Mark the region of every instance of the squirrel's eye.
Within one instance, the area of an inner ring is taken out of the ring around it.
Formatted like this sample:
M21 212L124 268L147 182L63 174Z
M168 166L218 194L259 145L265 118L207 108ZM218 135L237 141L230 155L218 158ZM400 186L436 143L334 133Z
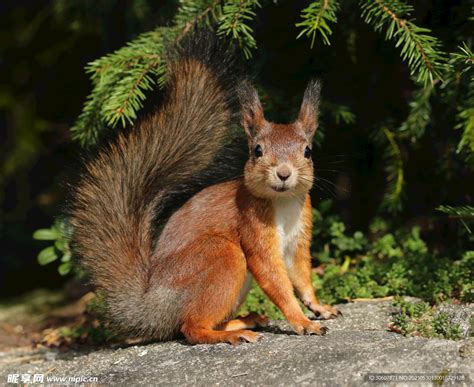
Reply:
M263 152L261 146L258 144L257 144L254 151L255 157L258 158L263 156Z
M312 152L309 146L306 146L304 153L304 157L308 159L310 159L312 155Z

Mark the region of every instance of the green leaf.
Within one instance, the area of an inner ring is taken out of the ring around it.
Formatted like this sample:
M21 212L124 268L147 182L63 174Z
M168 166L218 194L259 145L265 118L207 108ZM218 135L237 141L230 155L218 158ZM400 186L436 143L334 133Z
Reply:
M70 262L66 262L59 265L58 270L59 274L63 276L64 276L70 273L72 267Z
M68 243L65 239L61 238L59 239L57 239L54 245L59 251L65 252L68 248Z
M38 261L40 265L46 265L54 261L59 258L58 257L56 253L53 245L42 250L38 255Z
M52 229L40 229L36 230L33 234L33 238L37 240L55 240L59 237L59 233L58 232L55 228L50 228Z
M70 262L71 258L71 253L68 251L69 252L65 252L61 258L61 262L67 263L65 262Z

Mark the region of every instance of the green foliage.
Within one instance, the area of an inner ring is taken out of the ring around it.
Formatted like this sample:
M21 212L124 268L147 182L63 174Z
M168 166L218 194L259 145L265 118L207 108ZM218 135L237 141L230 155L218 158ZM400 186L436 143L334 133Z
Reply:
M413 93L409 106L409 114L397 130L389 130L384 126L375 137L377 142L385 152L385 165L387 180L386 193L381 207L393 213L399 212L402 207L404 180L404 165L403 142L407 141L413 145L423 136L431 120L431 99L434 94L436 85L443 81L443 87L448 90L459 88L454 81L459 79L453 66L460 62L472 64L472 53L465 42L460 53L453 54L448 62L448 55L442 51L440 42L437 38L432 36L429 29L419 27L409 19L414 10L412 6L402 1L396 0L377 0L373 1L360 1L362 16L367 23L373 25L376 31L385 30L385 39L396 41L396 47L401 47L401 58L407 62L411 75L418 87ZM463 128L463 136L458 147L458 151L471 142L474 125L469 107L474 104L474 100L468 95L459 109L457 128ZM461 73L467 71L462 68Z
M161 30L142 34L136 39L117 51L89 64L87 70L93 82L100 87L113 87L106 100L102 102L101 111L107 125L114 126L119 122L124 126L133 122L136 118L136 112L140 109L145 98L145 92L152 89L155 84L163 84L165 74L164 61L159 53L163 51L163 35Z
M349 253L358 252L362 251L367 245L367 241L364 235L359 231L355 232L352 236L345 236L345 227L344 223L340 222L335 222L331 224L329 233L331 237L330 243L334 246L334 251L336 255L340 256L345 253Z
M387 40L396 40L396 47L401 47L401 56L407 63L415 83L421 85L413 94L412 99L409 103L410 113L397 131L391 131L384 127L380 132L385 136L378 135L379 142L385 150L386 162L387 186L386 193L381 207L393 213L401 210L403 188L404 184L404 171L402 147L402 141L407 140L414 145L423 136L431 118L431 105L430 100L434 93L436 84L443 80L445 89L457 89L458 76L467 71L466 67L472 66L472 52L466 43L460 48L460 52L451 54L451 58L448 63L448 55L441 50L441 45L438 39L430 35L429 29L419 27L408 19L413 12L413 7L400 0L376 0L372 2L361 0L362 17L378 31L386 29L385 36ZM468 156L474 152L474 109L474 97L472 93L473 85L471 78L467 97L460 103L456 128L463 128L463 134L458 147L458 154L463 148L468 148ZM467 66L458 71L454 68L456 64L463 64Z
M449 68L446 62L447 55L442 50L440 41L435 37L431 35L431 30L416 25L411 17L414 10L413 6L402 0L359 0L361 15L365 22L373 26L376 31L380 32L385 31L385 39L395 41L395 46L401 48L401 57L407 64L414 79L425 86L429 83L433 84L437 80L443 80L443 75ZM301 13L302 21L296 24L301 30L297 37L305 36L311 38L311 47L313 47L317 34L320 33L324 44L330 45L329 36L333 34L330 25L337 23L337 13L340 8L339 2L330 0L320 0L311 2ZM454 60L462 60L471 65L473 61L472 52L465 42L460 53L453 56Z
M449 54L449 61L444 76L445 81L441 86L443 93L442 98L447 102L454 101L456 109L455 124L455 129L462 130L462 134L456 150L456 154L462 154L471 170L474 166L474 100L474 76L473 71L474 55L470 46L464 41L461 46L458 46L458 50Z
M87 305L86 315L87 319L86 323L72 328L80 333L80 337L87 337L88 341L89 341L96 345L99 344L99 345L111 342L118 338L117 334L110 328L108 320L106 316L106 304L104 296L101 292L96 292L94 297Z
M147 92L157 87L162 87L166 79L166 68L165 57L166 47L179 43L194 27L214 24L218 24L218 34L232 37L238 42L245 56L250 59L252 50L257 46L249 23L255 18L255 9L261 6L257 0L235 1L201 0L181 0L172 26L162 27L142 34L122 48L90 63L86 69L91 78L93 89L86 102L81 114L72 128L73 138L79 141L82 146L89 146L96 143L100 135L107 127L114 128L119 124L124 127L133 123L137 117L137 112L142 108Z
M79 344L102 345L109 344L119 340L120 338L114 330L110 328L110 323L106 316L106 304L102 293L99 291L86 303L86 311L73 322L68 325L62 326L57 329L57 337L54 338L56 342L70 347Z
M344 229L339 225L332 230L328 224L339 224L338 217L329 214L330 208L329 202L322 202L314 212L313 257L324 266L324 275L320 278L315 276L314 281L320 297L326 302L332 303L345 301L356 298L365 298L382 297L390 295L407 295L420 297L430 302L439 302L453 298L468 302L473 299L471 278L474 273L474 252L466 252L461 258L453 262L453 258L431 251L422 239L418 227L407 230L401 229L394 233L388 232L387 226L381 219L377 219L372 223L369 237L365 237L360 233L354 233L352 237L340 231ZM343 244L338 243L343 240Z
M452 67L457 65L461 66L461 73L467 72L472 69L474 62L474 54L470 47L468 46L466 42L463 42L462 46L459 46L459 52L451 53L451 58L450 63Z
M37 258L40 265L46 265L59 260L60 263L58 269L59 274L64 276L70 273L72 269L71 254L69 243L71 230L67 222L63 219L57 219L50 229L42 229L36 230L33 234L33 239L44 241L54 241L53 245L47 247L40 251Z
M366 298L381 297L391 295L405 295L416 296L435 303L450 299L457 299L468 302L472 301L472 283L469 279L474 269L474 255L471 251L466 253L458 260L453 262L451 257L442 255L430 250L420 236L419 229L415 227L410 230L399 230L394 233L386 233L373 238L359 251L340 249L352 244L347 242L342 246L336 245L332 239L326 242L323 251L314 250L313 255L324 264L324 275L320 278L315 278L316 287L321 289L318 294L325 301L330 303L341 302L357 298ZM352 243L356 245L361 238L356 232L353 237L346 236L346 238L353 239Z
M381 207L393 213L399 212L402 208L404 186L405 182L404 175L404 155L407 151L403 144L416 145L424 135L431 122L433 113L431 106L432 100L437 96L436 87L441 85L444 95L440 101L444 109L449 110L453 99L458 103L455 128L463 131L460 141L457 148L457 153L463 153L468 165L474 165L474 82L471 74L472 66L472 53L466 43L460 49L460 53L453 53L449 62L443 68L444 83L440 83L438 79L424 85L418 84L409 102L409 114L396 130L390 130L384 127L374 136L375 141L384 152L387 184L386 193ZM464 91L463 82L467 82L467 87Z
M463 74L471 68L474 56L469 46L464 42L459 52L449 55L443 51L439 40L431 34L431 30L417 26L411 17L414 7L401 0L361 0L359 3L364 21L373 26L376 31L385 31L385 40L393 40L400 49L401 58L407 63L411 75L418 87L415 91L409 104L410 112L397 130L389 130L386 125L376 132L375 139L385 153L385 166L387 178L387 189L381 208L393 213L399 212L402 207L404 180L404 166L401 141L407 140L414 145L423 136L431 118L431 99L437 83L444 80L446 89L458 89L453 80L459 81L458 73ZM305 35L311 38L311 47L313 47L316 35L320 33L325 44L330 44L328 36L332 34L330 23L337 23L338 1L313 1L301 13L302 21L296 25L302 29L297 38ZM465 149L466 158L469 162L473 162L474 144L474 83L471 76L466 98L462 98L458 108L456 128L464 130L457 149L458 154ZM462 66L461 70L455 71L455 65Z
M251 50L257 48L252 28L247 23L253 20L256 16L255 9L261 7L258 1L254 0L234 0L230 1L227 1L223 7L222 15L219 21L218 35L230 36L237 41L244 54L247 59L251 58L252 54Z
M398 298L393 304L400 309L399 313L395 314L392 321L391 330L398 332L406 336L420 336L432 338L442 338L454 340L462 339L462 332L459 325L452 322L447 313L435 313L435 307L430 306L427 302L419 301L413 303L402 298Z
M347 106L343 105L333 104L335 103L322 102L322 110L328 110L328 112L333 118L337 125L341 124L345 124L347 125L356 123L356 118L353 112Z
M425 83L429 80L440 79L443 70L445 58L440 48L440 44L437 38L430 36L431 30L419 27L408 19L413 11L413 7L400 0L377 0L373 1L359 1L364 21L374 26L376 31L381 31L386 26L386 32L385 36L387 40L396 39L396 47L402 46L401 53L402 59L408 62L412 75L417 75L417 80ZM304 9L301 14L302 21L295 25L302 28L297 38L304 35L311 38L311 47L313 47L316 36L320 33L325 44L330 45L329 37L332 33L329 23L337 23L337 12L340 6L338 1L321 0L311 2L309 6Z
M419 27L415 23L408 19L414 10L412 6L403 1L395 0L376 0L372 1L361 1L362 16L365 22L372 25L376 31L380 31L384 28L386 28L385 36L387 40L396 40L395 47L401 47L401 58L408 63L410 74L419 82L425 85L429 82L433 83L435 79L441 79L442 74L445 64L445 55L441 50L441 45L437 38L430 35L431 31L426 28Z
M166 71L164 55L166 46L172 43L178 43L194 26L206 24L219 13L220 1L215 1L195 0L197 1L181 1L179 9L175 17L175 25L168 27L159 27L153 31L142 34L124 47L89 64L85 70L91 75L93 89L84 106L83 111L72 128L73 138L79 141L82 146L93 145L107 126L114 127L119 123L123 126L133 123L146 97L146 92L157 86L162 86L166 78Z
M105 130L106 124L113 125L120 122L124 125L133 121L136 117L136 111L140 108L145 97L143 91L150 90L151 86L163 80L164 74L164 69L160 52L162 53L161 37L160 30L143 34L123 48L89 64L86 70L91 76L93 89L84 106L83 111L74 125L71 129L74 139L79 140L82 146L87 146L96 143L101 132Z
M462 102L458 108L457 122L456 129L464 130L456 152L461 153L464 149L468 155L472 156L474 153L474 82L471 78L469 85L469 90L466 99Z
M462 218L463 217L469 218L473 218L474 216L474 208L473 206L469 206L465 205L467 206L460 206L456 207L450 206L440 206L436 209L438 210L445 213L449 214L449 215Z
M221 7L223 2L218 0L179 0L179 6L174 19L175 26L179 33L178 39L180 39L191 30L194 26L208 26L218 19L221 14ZM173 27L172 30L165 30L171 33L171 38L174 38Z
M381 205L382 209L385 209L392 213L400 212L401 208L405 182L404 175L404 162L401 147L396 134L391 130L384 126L374 137L375 142L384 150L385 168L387 185L384 197Z
M337 18L336 14L339 9L339 2L335 0L320 0L311 2L308 7L302 10L301 15L302 21L296 24L297 27L301 27L301 32L298 34L297 39L304 35L311 38L311 49L314 45L315 39L318 33L321 34L324 44L330 45L329 37L332 33L332 31L328 24L337 22Z
M412 99L409 103L409 113L405 121L401 125L399 129L400 135L403 137L408 136L411 142L414 143L423 136L426 128L430 122L431 116L431 108L430 99L434 90L434 85L429 84L424 87L420 87L413 92Z

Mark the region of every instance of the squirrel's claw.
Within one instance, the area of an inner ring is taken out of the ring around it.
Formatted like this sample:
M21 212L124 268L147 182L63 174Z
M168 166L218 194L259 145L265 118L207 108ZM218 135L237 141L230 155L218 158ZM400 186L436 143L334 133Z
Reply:
M321 329L321 334L322 336L326 335L329 330L329 328L325 326L322 326Z
M335 318L339 316L342 316L342 314L343 313L329 305L322 304L318 304L316 305L312 305L310 308L316 317L319 317L323 319L330 319Z
M249 330L241 330L243 331L239 331L229 332L229 334L226 341L231 344L235 346L248 342L249 343L255 343L260 340L263 336L261 333L254 332Z
M323 336L327 333L329 329L327 327L323 326L316 322L310 320L302 326L296 327L294 327L294 329L298 335L311 335L313 334Z

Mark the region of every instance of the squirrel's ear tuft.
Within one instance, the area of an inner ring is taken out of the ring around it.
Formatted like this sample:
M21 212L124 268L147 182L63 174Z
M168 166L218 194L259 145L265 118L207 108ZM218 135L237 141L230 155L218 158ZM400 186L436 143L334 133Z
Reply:
M319 80L313 80L309 82L309 83L305 91L299 115L298 120L304 129L308 137L312 138L318 126L319 103L320 97L321 84Z
M254 138L257 133L263 126L265 121L264 116L263 109L256 90L248 81L243 81L238 88L238 95L241 107L241 123L246 133L249 138Z

